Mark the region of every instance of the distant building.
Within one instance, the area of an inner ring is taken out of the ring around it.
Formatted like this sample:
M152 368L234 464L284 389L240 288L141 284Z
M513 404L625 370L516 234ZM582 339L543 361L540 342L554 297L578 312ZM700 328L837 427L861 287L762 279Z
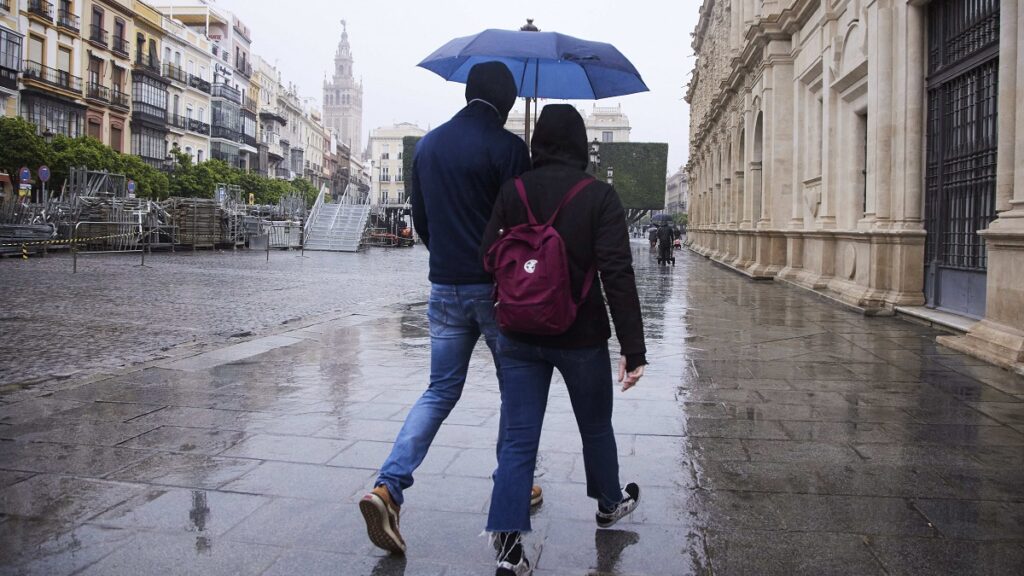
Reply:
M407 201L403 169L403 138L407 136L422 136L427 132L413 123L400 123L392 126L377 128L371 132L368 146L371 164L371 203L376 205L403 204Z
M600 107L594 104L589 112L584 109L579 109L584 121L587 131L587 138L589 143L596 139L600 142L629 142L631 129L628 117L622 112L621 105L604 107ZM521 110L515 109L509 115L504 128L524 139L525 129L525 113ZM545 102L541 102L542 109Z
M329 82L325 80L323 101L324 107L324 124L328 131L332 131L338 136L339 142L347 146L353 151L362 151L361 135L362 131L362 107L363 89L361 83L355 80L353 72L354 61L349 42L346 22L342 21L343 31L334 60L335 66L333 77Z
M684 168L681 167L676 173L671 175L667 180L665 200L665 211L670 214L688 213L688 197L687 176Z

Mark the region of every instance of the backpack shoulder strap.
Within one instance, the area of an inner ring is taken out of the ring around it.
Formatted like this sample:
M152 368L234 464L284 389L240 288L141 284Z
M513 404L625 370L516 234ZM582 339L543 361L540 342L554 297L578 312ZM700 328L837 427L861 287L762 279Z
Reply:
M522 202L526 209L528 220L530 225L537 225L537 221L531 209L523 182L521 178L516 177L514 181L518 194Z
M574 185L564 197L560 203L546 223L547 226L551 226L554 222L562 208L566 205L587 186L596 180L592 177L588 176L582 179Z

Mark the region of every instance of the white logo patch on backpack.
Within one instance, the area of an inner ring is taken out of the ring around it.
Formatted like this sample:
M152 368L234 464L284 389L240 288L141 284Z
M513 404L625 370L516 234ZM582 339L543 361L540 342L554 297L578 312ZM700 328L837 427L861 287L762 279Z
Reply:
M524 269L527 273L531 274L535 273L536 267L538 262L535 258L527 261L524 265Z

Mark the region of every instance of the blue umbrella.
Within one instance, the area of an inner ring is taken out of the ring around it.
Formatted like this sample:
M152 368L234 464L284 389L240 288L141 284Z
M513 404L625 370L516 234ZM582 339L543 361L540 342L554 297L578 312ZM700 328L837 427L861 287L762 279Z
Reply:
M562 34L550 32L489 29L477 34L451 40L417 65L430 70L447 80L466 83L470 69L479 62L500 61L506 64L515 77L520 96L526 98L578 99L599 99L642 92L649 90L634 66L611 44L583 40Z

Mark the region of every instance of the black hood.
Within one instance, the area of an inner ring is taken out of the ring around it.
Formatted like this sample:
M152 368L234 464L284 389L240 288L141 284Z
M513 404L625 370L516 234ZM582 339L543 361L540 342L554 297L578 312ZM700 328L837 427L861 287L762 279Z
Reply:
M475 100L482 100L492 105L497 111L503 125L507 119L508 115L514 104L518 92L513 76L505 64L495 61L491 61L474 65L468 76L465 94L467 104Z
M574 106L566 104L552 104L544 107L535 128L531 144L532 161L534 169L549 164L563 164L586 171L589 161L587 134L583 119Z

